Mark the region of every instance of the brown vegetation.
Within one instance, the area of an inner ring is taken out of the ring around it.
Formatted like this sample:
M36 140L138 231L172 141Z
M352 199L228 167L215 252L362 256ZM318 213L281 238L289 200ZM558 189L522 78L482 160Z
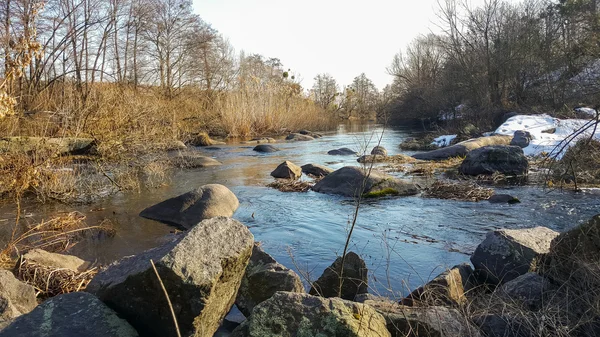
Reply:
M424 191L423 196L430 198L447 199L479 202L477 201L486 200L495 192L489 188L484 188L473 183L469 182L436 181Z

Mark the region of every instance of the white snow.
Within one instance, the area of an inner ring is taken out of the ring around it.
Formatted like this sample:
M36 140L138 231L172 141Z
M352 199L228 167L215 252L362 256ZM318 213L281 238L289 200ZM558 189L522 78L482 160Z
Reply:
M513 136L514 132L519 130L528 131L532 137L529 146L523 149L525 155L530 156L538 155L544 152L549 154L553 157L560 159L568 147L574 145L578 140L590 137L594 129L593 125L584 132L574 137L570 136L584 126L591 125L594 121L582 119L557 119L545 114L542 115L518 115L510 118L495 131L495 134ZM573 138L571 142L561 151L564 141ZM594 139L600 139L600 127L595 132ZM542 132L545 131L552 132L555 129L554 133Z
M595 109L584 107L574 108L575 112L576 111L590 116L594 118L596 117L597 112Z
M439 137L438 137L433 140L431 144L435 145L439 147L445 147L449 145L457 136L458 135L443 135Z

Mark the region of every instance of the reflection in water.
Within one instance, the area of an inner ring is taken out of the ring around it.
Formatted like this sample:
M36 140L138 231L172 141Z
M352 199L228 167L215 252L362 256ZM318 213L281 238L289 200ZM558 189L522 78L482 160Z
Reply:
M24 214L33 214L38 218L55 212L77 210L86 214L90 226L108 218L117 228L117 236L110 239L91 239L75 247L73 253L82 257L104 263L157 246L175 228L139 217L138 213L144 208L207 183L219 183L228 186L240 199L240 207L234 217L249 226L256 239L263 242L263 247L280 262L295 269L299 268L316 278L342 251L348 224L354 209L353 201L339 197L314 193L284 193L265 187L271 180L270 173L281 161L290 160L300 166L307 163L326 164L335 169L348 165L356 165L356 157L327 155L328 150L343 147L371 150L383 128L375 124L342 124L339 130L314 141L276 144L282 151L269 154L262 154L252 151L253 145L223 145L214 150L199 150L223 162L224 166L174 172L170 186L137 194L121 194L93 205L70 207L63 205L24 205ZM564 230L597 213L600 196L556 192L550 193L535 187L514 187L505 192L517 196L523 203L515 205L500 205L484 202L476 203L408 197L368 201L361 209L350 248L364 257L374 276L372 292L386 293L390 289L397 291L404 289L402 279L413 288L434 276L446 267L468 261L469 255L489 230L505 227L522 228L542 225L557 230ZM412 133L406 129L385 130L381 144L392 154L401 153L397 145ZM0 205L0 219L8 219L14 211L13 204Z

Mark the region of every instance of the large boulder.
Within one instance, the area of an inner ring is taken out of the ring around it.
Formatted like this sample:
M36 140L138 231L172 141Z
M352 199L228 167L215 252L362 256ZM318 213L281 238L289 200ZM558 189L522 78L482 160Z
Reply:
M22 137L10 137L0 138L0 153L5 152L25 152L29 153L35 151L37 152L42 151L51 154L59 155L74 154L83 154L88 152L93 149L96 144L95 140L91 138L80 138L70 137L58 138L36 137Z
M275 178L288 179L297 180L302 174L302 170L300 167L289 161L285 161L278 166L275 170L271 172L271 176Z
M378 145L373 148L371 152L371 155L376 155L387 156L387 150L382 146Z
M546 227L536 227L534 228L509 230L505 229L494 231L488 233L485 240L477 247L474 253L470 258L476 270L485 280L485 282L495 284L502 282L507 282L527 273L536 265L541 254L545 254L549 252L551 241L560 234Z
M554 295L558 287L553 284L547 279L534 272L529 272L505 283L500 287L495 290L495 294L501 298L514 303L520 303L525 309L535 311L540 310L545 303L549 302L545 295L550 294Z
M75 256L50 252L40 249L33 249L21 256L21 263L24 261L31 263L56 269L69 269L75 272L85 272L91 265L91 263Z
M439 275L429 282L413 291L404 299L401 302L405 304L418 305L438 305L442 306L447 305L461 305L467 302L467 294L473 286L473 270L470 264L463 263L448 270Z
M338 291L340 284L340 273L342 262L342 257L338 257L332 265L326 268L322 275L316 281L312 283L312 287L308 294L326 297L340 297L347 300L353 300L359 294L368 293L368 270L364 261L355 252L348 252L345 259L342 276L343 279L341 291L341 297Z
M286 138L286 140L293 141L310 141L316 139L308 135L304 135L299 133L291 133L293 134L289 134Z
M357 152L351 149L347 148L339 148L341 149L336 149L328 151L328 154L331 155L357 155Z
M302 166L301 165L302 172L308 175L311 175L315 177L323 177L334 171L333 169L321 165L315 164L307 164Z
M317 192L331 194L337 194L350 197L359 195L363 181L365 188L362 194L369 195L385 194L402 195L413 195L418 193L418 189L415 184L400 180L379 172L372 170L367 178L368 171L358 167L348 166L337 170L328 175L312 187Z
M88 293L77 292L54 297L46 301L29 313L18 318L0 332L0 336L13 337L77 337L81 336L92 337L133 337L138 335L135 329L124 320L118 317L116 313L94 296Z
M489 175L498 172L507 175L525 175L528 171L528 161L523 152L522 148L515 146L486 146L469 152L459 168L460 172L466 175Z
M239 206L239 202L235 194L226 187L219 184L209 184L200 187L197 189L173 198L171 198L145 209L140 214L142 217L167 223L181 226L188 229L194 226L202 220L219 216L231 217Z
M508 136L495 135L495 136L482 137L468 140L458 143L454 145L442 148L427 152L415 154L412 158L423 160L443 160L455 157L461 157L466 156L469 152L482 147L497 145L509 145L512 140L512 137Z
M13 319L34 309L37 305L36 293L33 287L18 280L10 271L4 270L0 270L0 329L6 325Z
M255 244L252 253L251 257L237 295L236 301L236 305L241 312L246 316L250 316L254 307L273 296L278 291L305 293L304 287L300 278L295 272L278 263L268 254L262 250L258 244Z
M280 150L274 146L266 144L259 144L253 148L253 151L264 153L267 153L276 152Z
M216 166L222 165L222 163L212 158L193 153L194 154L179 154L169 159L172 166L180 168L198 168Z
M246 226L235 220L223 217L218 217L203 221L188 231L162 246L135 256L127 257L110 265L92 280L86 290L96 295L122 317L126 319L144 336L176 336L169 307L158 279L149 261L153 261L171 301L177 317L180 329L183 335L212 336L233 304L248 262L250 258L254 241L252 235Z
M365 301L385 317L388 329L393 337L403 337L410 336L418 337L422 336L451 337L479 337L480 335L478 328L472 325L458 310L440 306L412 307L394 305L394 306L382 301Z
M391 333L387 330L385 318L368 305L335 298L330 299L303 294L286 292L277 292L274 296L255 307L250 318L233 332L232 337L273 337L288 336L351 337L389 337Z
M512 140L510 144L512 146L518 146L522 148L529 146L531 139L532 141L532 136L530 132L521 130L519 130L514 132L514 135Z
M540 336L533 329L531 322L532 318L528 323L526 317L517 317L508 313L504 314L485 313L483 314L474 316L473 321L480 329L484 336L489 337L529 337ZM533 317L534 322L537 317Z

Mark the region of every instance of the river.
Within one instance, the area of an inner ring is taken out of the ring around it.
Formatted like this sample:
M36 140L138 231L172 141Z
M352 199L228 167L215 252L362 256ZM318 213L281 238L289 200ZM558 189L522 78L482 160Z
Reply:
M175 171L169 185L159 189L145 190L140 193L122 193L91 205L71 207L60 204L26 204L23 211L24 215L49 214L57 211L78 210L86 215L89 225L108 218L115 226L118 234L112 238L90 239L75 246L71 253L104 265L126 255L131 255L159 245L174 227L139 217L138 213L144 208L207 183L220 183L230 188L240 200L240 206L234 217L249 227L256 240L262 242L263 248L281 263L314 279L341 254L354 207L353 199L311 192L303 193L284 193L264 186L273 180L269 173L282 161L289 160L299 165L310 163L323 164L335 169L348 165L357 165L355 156L327 156L327 150L343 147L349 147L358 150L370 140L369 149L376 145L378 135L384 134L380 144L391 154L404 153L398 147L402 140L415 134L408 128L383 129L380 124L347 124L315 141L276 144L282 151L269 154L262 154L252 151L253 145L231 144L219 146L211 150L199 148L201 152L223 162L222 166L200 169ZM350 248L365 259L370 272L370 292L386 295L395 295L417 286L437 275L446 268L469 260L469 255L484 238L487 231L502 228L520 228L544 226L560 231L568 229L600 212L600 195L544 189L532 186L497 188L500 193L511 193L523 202L515 205L465 202L422 198L418 196L389 198L368 201L361 206ZM14 212L14 207L6 204L0 207L0 219Z

